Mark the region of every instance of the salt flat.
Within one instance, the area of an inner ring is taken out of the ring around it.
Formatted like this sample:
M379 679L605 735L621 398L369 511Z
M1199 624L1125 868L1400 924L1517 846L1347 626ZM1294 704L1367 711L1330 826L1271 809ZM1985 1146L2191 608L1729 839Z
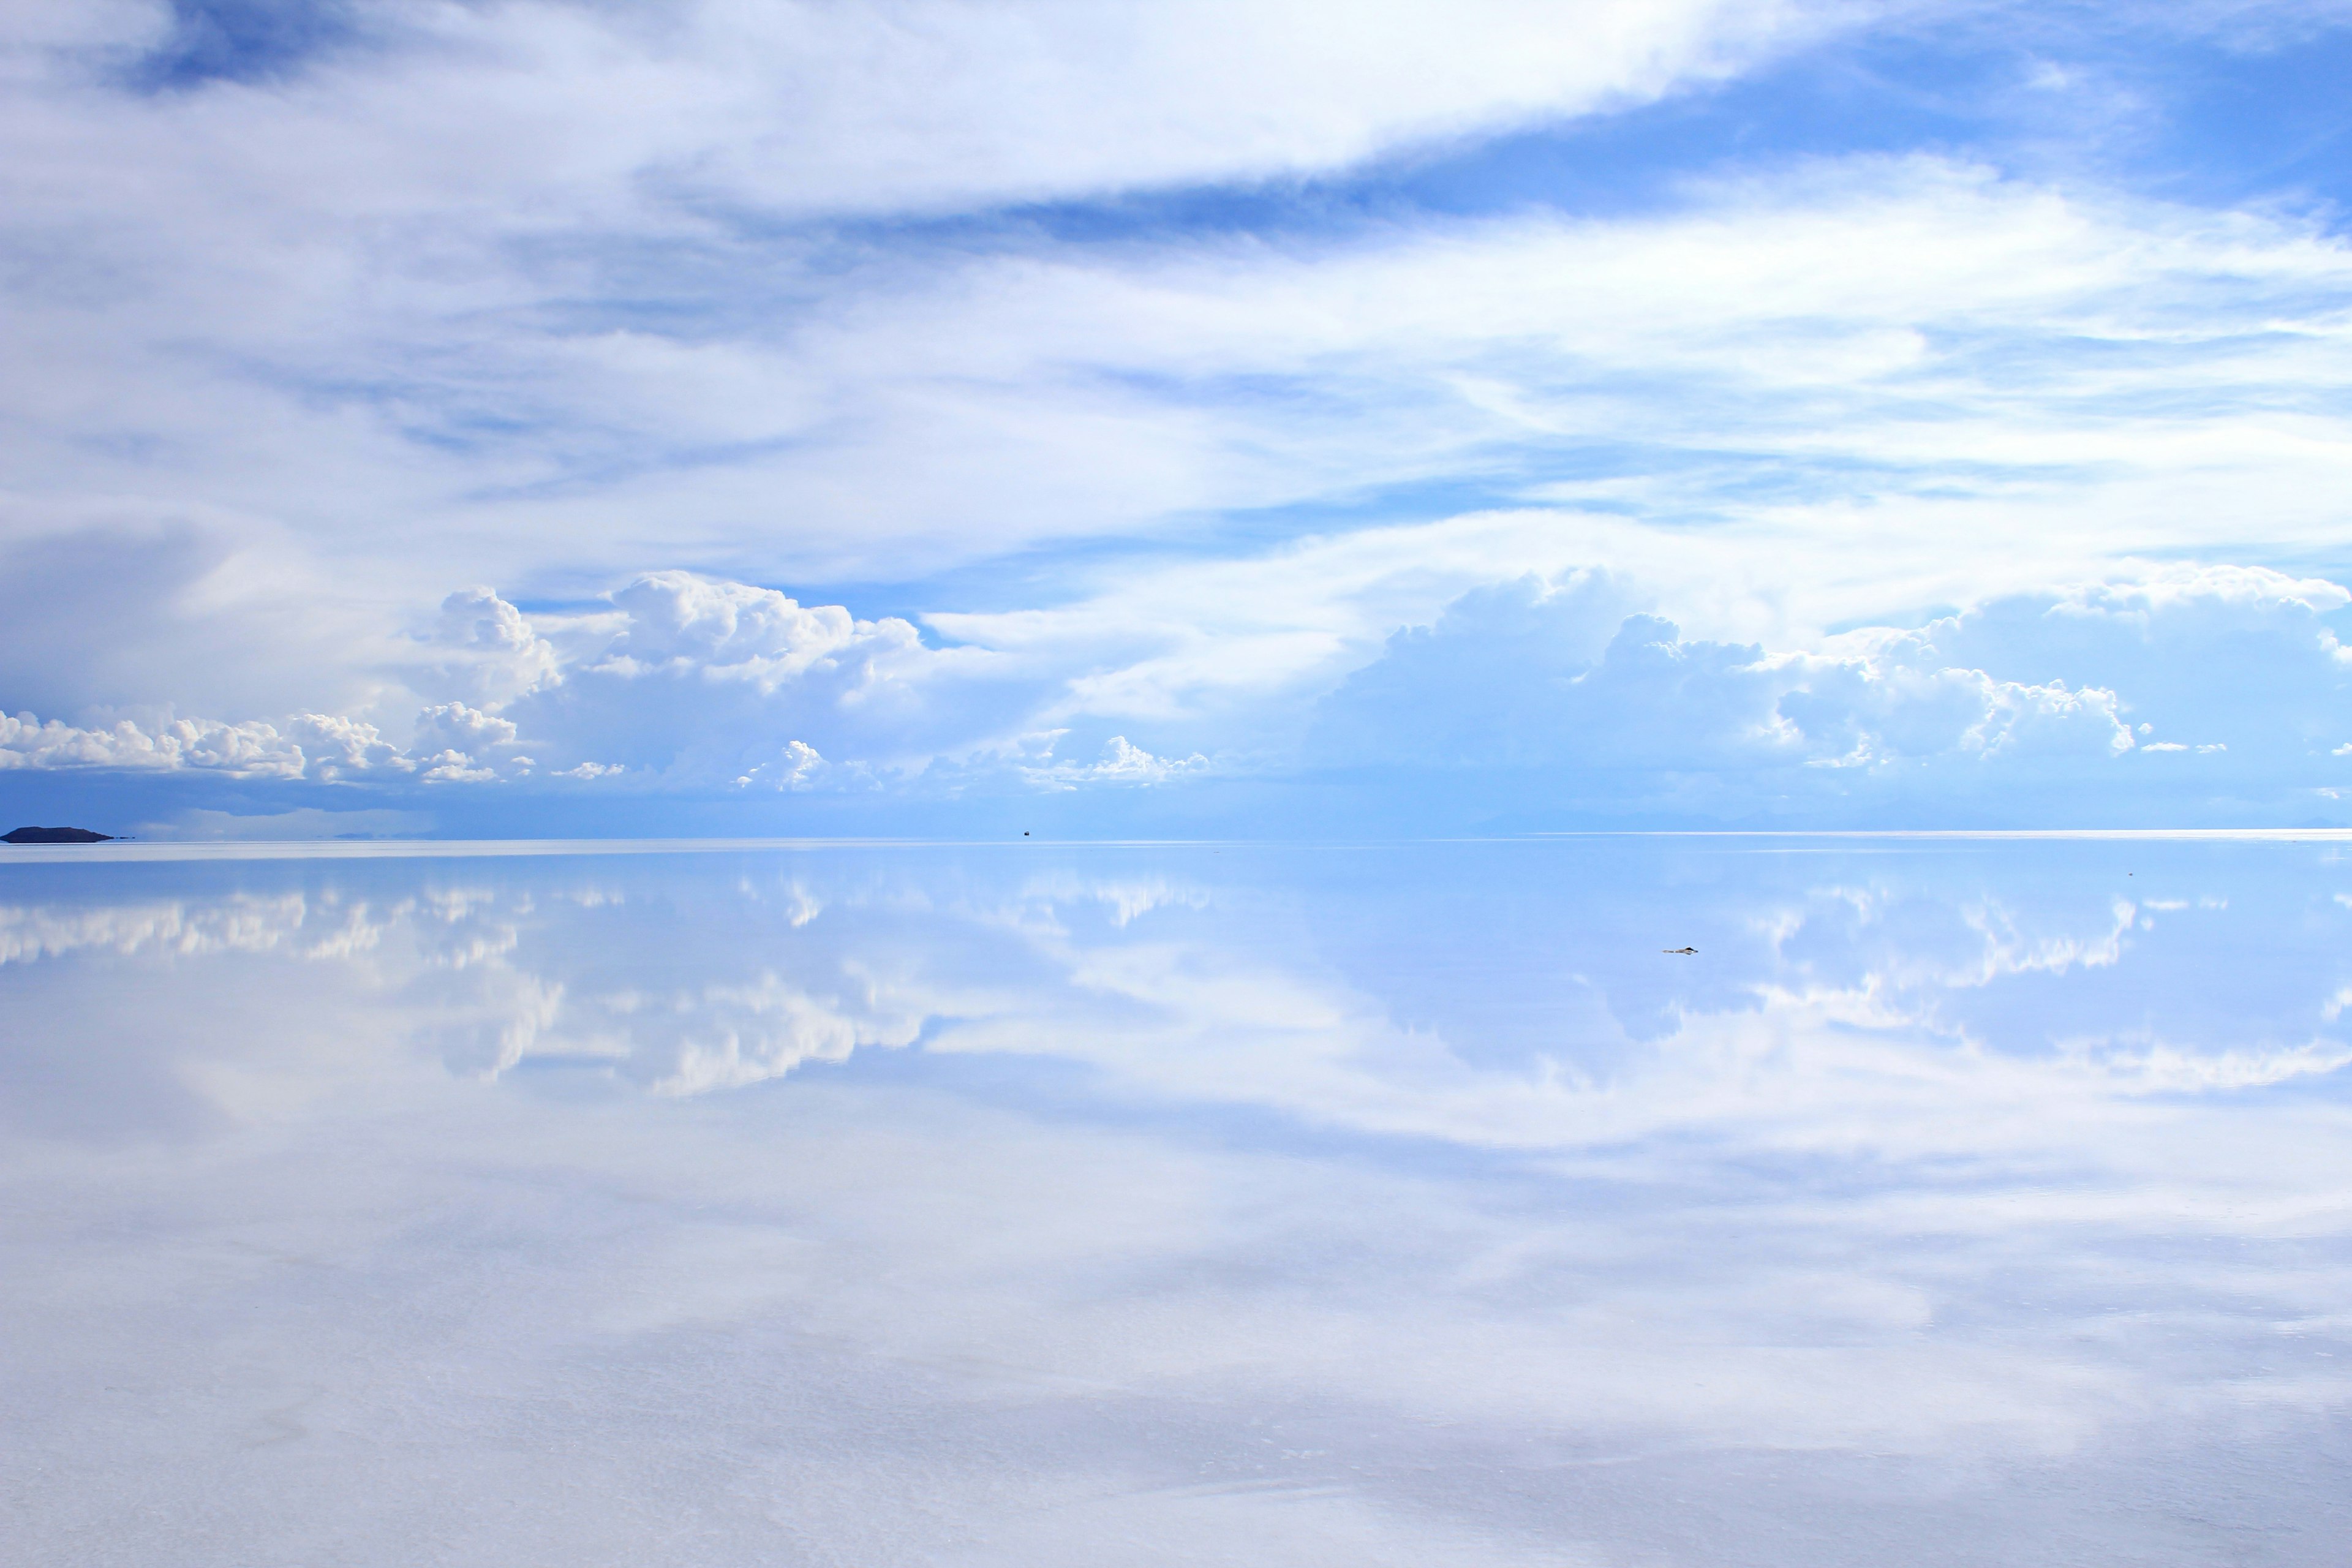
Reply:
M2352 864L2333 840L1593 837L1408 846L562 846L36 856L0 861L0 1560L27 1563L1933 1564L2335 1563L2352 1524Z

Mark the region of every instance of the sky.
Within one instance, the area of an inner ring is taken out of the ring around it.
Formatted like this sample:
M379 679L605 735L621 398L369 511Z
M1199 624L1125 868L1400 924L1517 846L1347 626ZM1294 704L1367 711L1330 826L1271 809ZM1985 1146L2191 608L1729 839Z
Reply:
M1409 834L1617 827L2306 826L2352 824L2352 4L1276 3L635 4L634 0L19 0L0 19L0 815L161 837L559 834Z

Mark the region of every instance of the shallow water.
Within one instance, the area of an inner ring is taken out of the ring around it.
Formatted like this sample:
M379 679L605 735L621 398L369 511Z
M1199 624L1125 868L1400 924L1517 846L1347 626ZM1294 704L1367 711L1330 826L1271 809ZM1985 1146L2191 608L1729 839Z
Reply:
M22 1563L1626 1564L2338 1563L2352 1530L2352 847L2328 842L1603 837L1393 847L885 846L174 859L159 848L0 858L2 1560Z

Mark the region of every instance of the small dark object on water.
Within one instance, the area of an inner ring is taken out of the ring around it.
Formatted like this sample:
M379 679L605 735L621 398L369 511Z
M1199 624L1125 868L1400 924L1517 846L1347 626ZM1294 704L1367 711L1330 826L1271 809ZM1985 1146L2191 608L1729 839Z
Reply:
M1695 947L1685 946L1678 949L1661 950L1664 952L1673 955L1696 955L1697 951Z
M1030 834L1028 830L1024 830L1023 837L1030 837Z
M0 837L0 841L21 845L49 844L81 844L112 841L114 837L76 827L54 827L23 826Z

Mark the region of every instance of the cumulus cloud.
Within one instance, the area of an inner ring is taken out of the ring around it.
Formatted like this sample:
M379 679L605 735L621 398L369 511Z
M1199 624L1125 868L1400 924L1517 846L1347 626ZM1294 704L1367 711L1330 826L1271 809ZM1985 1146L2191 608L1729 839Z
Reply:
M488 747L511 745L517 739L517 729L513 721L455 702L428 707L420 713L418 723L420 735L433 735L478 750Z
M683 675L711 681L747 683L763 694L814 675L833 677L843 692L873 688L887 678L894 658L920 647L914 626L900 618L859 623L843 605L803 606L779 591L669 571L646 574L611 597L623 615L617 634L591 669L597 674L635 679L656 675Z
M583 778L628 766L655 785L864 792L954 789L994 780L1048 789L1166 783L1207 770L1203 752L1163 756L1119 733L1085 760L1055 754L1068 727L1034 728L1048 710L1086 701L1072 689L1102 663L1099 647L1064 663L974 641L935 647L904 618L861 619L843 605L804 605L780 591L677 571L645 574L608 596L611 610L576 616L560 660L534 689L468 723L497 723L499 741L582 764L557 771Z
M1059 732L1043 738L1031 759L1015 763L1020 775L1033 784L1057 790L1069 790L1090 784L1152 785L1200 773L1210 767L1209 758L1198 752L1181 759L1158 756L1131 743L1125 736L1113 736L1105 743L1097 759L1090 763L1052 758L1052 748L1060 739Z
M447 761L455 752L424 763L384 740L372 724L345 717L315 713L297 714L276 724L266 721L226 722L206 719L121 720L110 725L83 728L26 713L0 717L0 768L56 769L201 770L241 777L336 781L408 774Z
M496 707L556 679L560 659L557 652L516 606L488 587L477 586L451 593L442 603L434 623L420 640L432 651L423 665L434 687L460 692ZM459 700L427 709L420 721L426 726L445 726L469 710Z
M1937 659L1974 666L2016 679L2070 679L2123 691L2158 744L2185 745L2208 755L2229 751L2240 767L2295 768L2331 748L2347 691L2352 689L2352 655L2336 635L2352 595L2336 583L2248 567L2178 565L2148 572L2135 581L2102 583L2051 593L2004 597L1883 644L1914 661Z
M2060 752L2107 757L2131 747L2112 691L1995 680L1978 670L1939 667L1897 639L1864 657L1768 653L1762 647L1685 638L1674 623L1644 613L1620 616L1607 584L1588 577L1557 591L1533 578L1464 596L1433 626L1400 632L1379 659L1351 679L1322 706L1317 752L1326 763L1382 762L1426 766L1538 766L1570 771L1698 772L1783 765L1859 766L1950 754L1979 759Z
M385 741L372 724L322 714L303 714L288 722L288 739L302 759L300 769L308 776L327 780L381 771L405 773L415 765L401 750Z
M778 789L807 790L831 767L824 758L807 743L797 740L788 742L777 757L756 764L734 781L740 787L762 783Z
M850 780L826 761L841 757L866 766L919 768L930 754L985 736L986 713L940 691L974 661L966 654L927 647L914 626L901 618L859 619L841 605L803 605L780 591L675 571L645 574L609 596L613 612L582 620L557 675L499 710L534 752L609 762L622 750L626 762L679 784L764 783L793 790Z
M81 728L27 715L0 721L0 767L206 770L246 777L395 786L625 779L630 791L846 792L883 801L1009 788L1063 793L1310 771L1383 792L1411 775L1433 805L1544 802L1562 810L1661 810L1708 816L1863 806L1932 811L2011 795L2092 820L2190 799L2248 803L2270 816L2318 804L2351 783L2332 725L2352 687L2352 661L2334 628L2352 599L2338 584L2255 569L2167 566L2130 579L1998 598L1916 627L1864 627L1795 648L1696 637L1643 606L1652 594L1622 574L1587 568L1476 587L1353 659L1330 637L1289 668L1257 657L1266 633L1237 624L1226 647L1195 625L1189 647L1172 648L1117 615L1116 599L1038 616L955 625L969 640L935 647L908 621L803 604L780 591L676 571L642 574L544 637L530 615L486 592L459 595L460 630L420 652L422 685L446 675L451 644L520 657L529 683L501 702L441 701L416 710L415 743L398 747L363 719L311 713L275 721L129 721ZM1122 731L1074 751L1068 739L1151 715L1163 731L1302 737L1226 751L1143 744ZM1217 671L1238 661L1250 677L1220 687Z
M495 770L481 766L465 753L450 748L419 760L415 765L421 768L420 778L425 784L482 783L496 782L499 777Z
M1885 628L1846 634L1812 651L1689 639L1669 620L1622 611L1623 589L1591 574L1553 585L1533 577L1465 595L1431 626L1405 630L1320 705L1308 751L1324 767L1535 773L1562 797L1632 810L1674 801L1717 810L1821 807L1841 800L1952 802L1997 785L2034 786L2041 809L2112 811L2116 800L2176 800L2182 786L2310 799L2342 772L2319 739L2352 688L2352 665L2322 616L2347 602L2338 586L2261 571L2172 569L2144 581L2003 598L1912 631ZM2131 771L2143 755L2187 752L2206 768L2193 778ZM2146 737L2172 726L2195 727L2188 742Z
M301 777L308 764L299 744L267 723L229 724L214 721L173 719L144 725L126 720L100 728L79 728L27 713L0 717L0 768L214 769L231 773L283 777ZM310 715L331 726L342 721Z
M607 597L610 608L564 618L561 650L516 606L486 588L452 594L403 673L411 687L466 689L483 705L453 699L416 710L412 745L396 745L362 719L308 712L272 721L170 718L80 727L28 714L0 718L0 767L199 769L247 776L338 782L413 775L425 784L488 783L499 777L491 754L505 753L519 769L539 764L513 754L523 743L564 763L554 774L585 781L647 765L686 784L740 777L805 789L829 771L813 743L776 732L799 721L827 741L847 734L866 755L910 753L916 765L959 730L955 713L925 707L924 685L959 658L929 648L904 619L858 620L841 605L803 606L777 591L675 571L645 574ZM635 763L610 760L614 748L631 752Z

